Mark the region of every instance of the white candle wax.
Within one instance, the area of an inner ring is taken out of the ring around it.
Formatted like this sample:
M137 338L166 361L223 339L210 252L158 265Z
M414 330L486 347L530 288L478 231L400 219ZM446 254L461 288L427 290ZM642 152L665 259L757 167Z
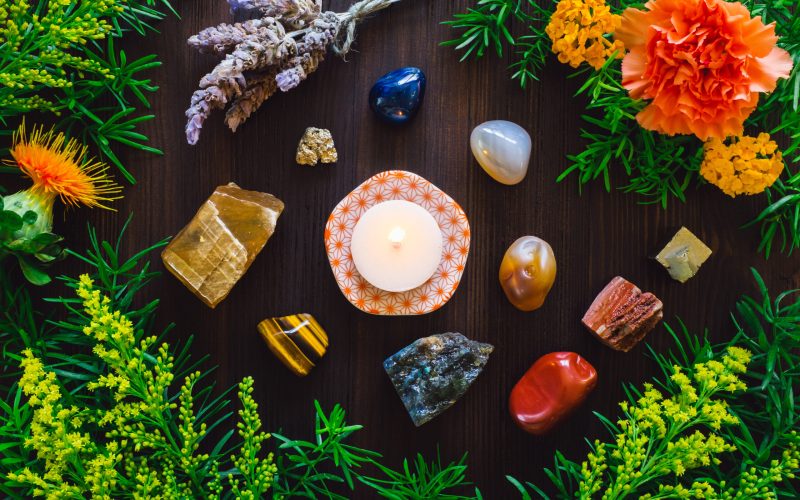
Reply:
M413 289L425 283L437 269L441 260L443 244L441 231L438 224L428 211L414 203L402 200L392 200L375 205L361 216L353 231L351 241L351 253L355 266L363 277L375 287L392 292L400 292Z

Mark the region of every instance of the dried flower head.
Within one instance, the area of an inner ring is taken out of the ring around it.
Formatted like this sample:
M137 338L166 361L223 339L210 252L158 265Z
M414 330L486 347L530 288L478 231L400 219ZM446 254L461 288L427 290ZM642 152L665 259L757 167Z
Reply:
M743 194L748 195L760 193L776 181L784 169L784 160L776 142L772 141L768 133L762 133L757 137L745 136L733 139L727 144L721 140L714 138L705 143L704 150L704 159L701 165L700 174L709 182L717 186L727 195L733 197Z
M23 122L13 136L13 145L10 151L14 161L6 161L7 164L16 165L33 181L32 193L47 199L58 197L67 205L83 204L89 207L109 208L103 203L120 198L121 187L108 177L106 172L108 168L106 164L87 157L88 148L74 139L67 140L63 133L56 133L53 128L46 132L42 126L34 126L29 136Z

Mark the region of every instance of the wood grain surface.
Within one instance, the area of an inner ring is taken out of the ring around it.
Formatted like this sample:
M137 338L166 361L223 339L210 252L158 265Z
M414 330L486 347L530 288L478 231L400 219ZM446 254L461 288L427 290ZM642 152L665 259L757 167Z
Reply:
M181 20L170 18L160 24L161 32L127 44L130 54L158 53L164 65L150 74L160 88L152 103L157 119L144 126L154 145L164 150L164 157L128 151L121 154L139 182L127 188L116 213L82 210L56 222L74 249L87 246L84 221L87 216L103 237L113 238L130 212L134 214L125 247L131 252L168 235L177 234L215 187L233 180L244 188L272 193L287 203L276 233L228 298L211 311L170 275L164 275L148 293L162 300L159 316L163 322L175 321L174 337L196 336L195 354L210 354L220 387L232 385L245 375L253 375L266 428L311 439L314 398L326 409L339 402L348 410L348 421L365 425L354 443L382 451L393 466L420 450L432 457L438 445L445 460L469 452L469 475L487 499L516 497L505 474L546 486L543 467L551 464L555 449L576 460L586 455L585 438L606 437L593 411L615 416L623 382L641 383L656 373L643 345L624 355L599 344L580 324L582 314L603 286L619 274L663 299L666 320L674 324L679 316L695 332L707 327L715 340L733 335L729 311L739 295L755 291L748 267L758 268L774 291L800 285L797 259L778 256L767 261L755 253L758 231L738 229L756 213L762 200L730 199L709 185L690 192L686 204L672 204L666 211L619 192L605 193L601 184L588 185L581 195L574 177L556 185L555 178L567 166L566 154L580 151L579 126L585 101L573 97L578 82L566 79L569 70L552 58L541 79L524 91L510 80L505 61L492 56L461 64L452 49L438 46L451 33L440 22L465 9L470 1L405 0L361 24L356 49L345 62L331 55L300 88L271 98L236 134L230 134L218 112L206 123L198 146L187 146L184 136L184 111L200 77L216 63L213 57L196 54L186 46L186 39L204 27L231 19L224 0L178 1ZM415 171L447 192L466 210L473 231L471 252L459 290L442 310L420 317L374 317L357 311L338 290L325 255L322 229L331 210L352 188L376 172L395 168ZM464 397L447 412L420 428L415 428L382 368L383 359L420 337L453 330L496 346L486 369ZM597 368L600 383L582 407L547 437L533 437L517 429L508 414L507 397L515 382L540 355L559 350L577 351ZM526 233L548 240L558 260L558 278L543 308L530 314L518 311L505 299L497 280L498 265L508 245ZM308 378L297 379L273 357L257 333L256 324L268 316L311 312L327 330L331 344L327 356ZM481 170L468 150L471 128L489 119L508 119L530 131L534 147L529 172L522 184L510 187L498 184ZM367 94L376 77L407 64L422 67L429 81L421 112L409 126L396 128L379 122L368 109ZM650 258L680 225L686 225L715 251L696 278L681 286ZM334 166L301 167L294 163L295 146L306 126L328 127L335 139L340 161ZM672 345L662 325L646 339L659 351ZM342 11L348 3L338 0L331 7Z

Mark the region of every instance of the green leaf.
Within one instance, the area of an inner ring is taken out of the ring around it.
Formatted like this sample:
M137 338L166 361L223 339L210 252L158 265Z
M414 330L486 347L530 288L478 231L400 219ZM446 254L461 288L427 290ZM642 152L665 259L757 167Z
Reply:
M29 262L27 258L19 255L17 259L24 276L30 283L39 286L47 284L52 280L47 273L42 270L33 263Z

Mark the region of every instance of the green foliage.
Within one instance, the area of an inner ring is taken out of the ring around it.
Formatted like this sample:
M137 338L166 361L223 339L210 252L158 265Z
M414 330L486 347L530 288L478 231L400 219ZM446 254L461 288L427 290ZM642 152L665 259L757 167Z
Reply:
M30 210L19 200L19 196L12 195L5 197L0 196L0 263L7 257L13 257L17 260L25 278L34 285L48 284L52 280L45 270L46 266L62 258L64 254L60 243L64 238L49 231L48 223L41 220L42 216L34 210ZM19 203L20 207L15 207L15 203Z
M436 461L428 464L423 456L418 454L413 464L413 470L408 461L404 459L402 471L394 471L380 464L376 464L386 478L358 478L364 483L370 486L381 497L393 500L420 499L455 500L481 498L480 492L476 489L474 496L465 496L448 493L452 488L466 484L466 454L457 462L442 466L441 459L438 455Z
M161 152L147 145L148 138L135 130L138 123L152 119L153 115L136 115L137 108L150 108L147 96L158 88L139 74L160 65L152 54L130 62L124 51L116 51L113 40L132 30L142 35L153 29L151 23L165 18L164 10L175 11L167 0L85 0L78 2L50 0L31 3L27 0L13 0L0 9L0 123L35 110L59 116L58 129L81 138L84 143L95 145L101 157L117 166L128 182L134 182L133 176L123 165L111 146L119 144L154 153Z
M459 32L456 38L443 42L443 46L452 46L457 50L463 50L462 61L472 58L480 58L489 50L494 50L498 56L502 57L507 47L511 48L513 62L509 67L513 71L512 78L518 80L523 89L532 80L537 80L550 50L551 41L544 31L545 25L550 16L551 10L543 7L535 0L478 0L474 7L468 9L466 13L455 14L453 19L443 22ZM517 36L512 34L512 23L517 23L527 32L523 35Z
M627 91L622 87L620 62L612 56L600 70L583 69L573 76L589 75L577 94L589 97L587 110L596 112L600 117L591 114L583 115L583 119L590 127L581 129L581 137L586 140L587 146L581 153L567 156L571 163L557 178L558 183L571 175L577 174L580 186L602 178L606 190L610 192L612 185L611 166L622 164L629 182L621 188L626 192L633 192L642 197L645 203L659 203L665 208L672 197L685 202L685 190L697 183L699 166L702 159L702 143L694 137L685 136L671 137L645 130L638 125L635 116L644 106L643 102L630 98Z
M800 173L792 175L787 166L781 177L769 188L765 192L767 205L757 217L743 227L748 227L759 223L761 239L758 249L768 258L772 251L776 241L780 241L780 252L790 254L796 249L800 247Z
M347 441L362 426L346 424L344 410L338 405L327 415L316 402L316 428L312 442L265 434L253 394L253 379L245 378L238 386L238 422L234 428L227 428L233 415L228 397L232 388L218 393L209 379L212 370L202 370L207 358L192 359L189 353L191 342L166 344L166 334L173 326L154 334L158 300L142 301L141 292L158 275L150 270L147 257L167 243L163 240L125 259L120 251L126 225L114 244L99 239L93 229L89 230L90 248L84 253L68 252L69 256L88 266L91 276L59 278L71 291L70 296L45 300L65 308L66 318L49 321L38 313L26 288L15 286L10 276L0 266L0 344L4 352L0 382L5 397L0 402L0 440L4 455L0 463L0 492L11 497L50 496L116 498L166 497L175 498L263 498L272 491L273 497L342 498L360 484L382 495L416 492L416 498L461 498L450 491L466 485L464 460L443 466L439 460L429 466L420 456L415 463L416 471L396 472L379 462L380 453L351 446ZM380 477L365 476L360 468L369 466ZM278 445L274 455L264 448L272 442Z
M797 432L800 415L796 402L800 394L800 293L791 290L772 298L760 276L753 270L759 289L758 299L745 296L737 302L733 320L737 333L728 341L714 346L703 336L692 335L682 324L679 331L668 328L678 348L665 355L649 350L663 374L643 391L626 385L627 401L622 404L623 418L616 422L597 414L614 439L594 442L584 462L578 464L557 452L554 467L546 470L559 498L592 498L602 490L604 498L618 499L637 494L649 498L798 498L800 492L794 479L800 470L800 437ZM530 497L529 489L547 499L547 494L537 486L509 478L525 499ZM679 424L694 440L688 448L676 445L673 431ZM722 380L719 375L726 369L735 374L735 380L728 375ZM707 429L706 438L692 437L703 428ZM718 451L707 454L708 443L715 443ZM628 447L632 439L641 439L641 445ZM713 392L717 400L710 406L707 397ZM653 398L653 390L663 394L665 399ZM708 409L690 410L702 402ZM712 416L721 417L716 421L707 421ZM730 453L720 453L722 445Z

